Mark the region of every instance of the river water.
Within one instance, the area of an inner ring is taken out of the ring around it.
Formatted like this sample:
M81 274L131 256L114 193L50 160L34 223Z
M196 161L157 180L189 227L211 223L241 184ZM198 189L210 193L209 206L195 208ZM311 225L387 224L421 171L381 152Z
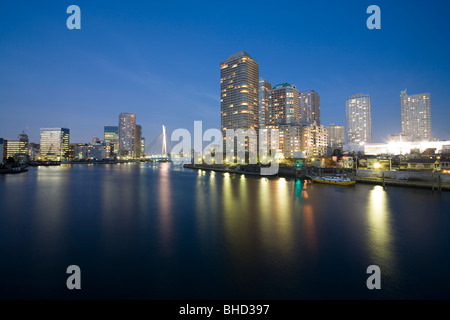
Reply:
M0 299L7 299L337 299L450 299L450 193L434 194L428 190L358 184L354 187L331 186L284 178L266 178L191 170L168 163L135 163L110 165L67 165L31 168L28 173L0 176ZM81 290L67 290L68 265L78 265L81 270ZM378 265L381 271L381 290L369 290L366 285L369 265Z

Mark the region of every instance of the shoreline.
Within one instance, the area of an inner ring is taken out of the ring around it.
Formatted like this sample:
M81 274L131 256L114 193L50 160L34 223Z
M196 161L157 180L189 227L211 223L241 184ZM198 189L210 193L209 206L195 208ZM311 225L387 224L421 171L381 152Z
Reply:
M415 188L428 189L434 191L439 192L439 186L437 182L432 183L427 181L413 181L394 179L385 179L383 183L383 178L376 178L358 177L356 176L352 178L358 183L386 186L404 187ZM450 191L450 183L441 183L440 187L441 191Z
M357 172L356 174L349 174L350 177L358 183L380 185L384 187L387 186L399 187L427 189L438 192L445 191L450 191L450 183L446 182L417 181L413 181L406 179L395 179L388 177L384 178L380 177L368 177L358 176ZM261 175L257 172L252 172L236 169L226 168L222 165L191 164L183 164L183 167L196 170L201 170L219 172L223 172L263 177L270 177L268 176ZM272 176L290 177L298 179L309 179L307 176L295 174L295 168L293 168L287 167L284 173L279 173ZM254 168L259 168L256 164Z
M261 175L257 172L246 171L242 170L227 168L217 165L208 165L188 164L183 164L183 167L186 168L197 170L201 170L219 172L228 173L249 175L256 176L267 177Z
M386 175L395 175L395 171L377 171L376 176L369 170L358 170L347 175L358 183L385 186L427 189L435 192L450 191L450 182L447 181L450 175L430 172L419 172L424 176L423 180L414 179L413 177L398 179ZM259 173L260 165L242 165L241 167L231 168L224 165L190 164L183 164L182 166L189 169L209 171L259 177L287 177L304 180L310 178L302 172L304 171L293 167L281 167L278 173L274 175L262 175ZM112 164L138 163L145 162L154 162L151 160L134 159L130 160L103 161L89 162L79 162L55 163L36 163L29 167L46 166L75 165ZM439 181L442 179L436 179L436 176L441 177L444 175L444 181ZM414 177L415 172L407 172Z
M118 164L127 163L148 162L153 162L149 160L141 161L141 159L130 159L132 160L127 160L101 161L63 161L59 162L55 161L41 162L32 162L28 165L31 167L46 166L51 166L70 165L76 165L81 164L79 165L100 164Z

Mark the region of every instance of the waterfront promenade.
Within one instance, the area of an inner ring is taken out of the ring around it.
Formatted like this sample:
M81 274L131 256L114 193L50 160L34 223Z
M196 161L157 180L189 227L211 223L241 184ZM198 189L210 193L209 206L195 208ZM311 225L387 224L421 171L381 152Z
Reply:
M279 171L278 176L293 177L307 180L309 175L330 175L338 173L346 172L348 176L357 182L377 185L422 188L429 189L433 191L450 191L450 174L435 172L401 171L361 170L347 170L336 168L320 168L310 167L300 168L281 166ZM255 165L229 166L224 165L192 164L184 164L183 167L199 170L222 172L259 176L259 166Z

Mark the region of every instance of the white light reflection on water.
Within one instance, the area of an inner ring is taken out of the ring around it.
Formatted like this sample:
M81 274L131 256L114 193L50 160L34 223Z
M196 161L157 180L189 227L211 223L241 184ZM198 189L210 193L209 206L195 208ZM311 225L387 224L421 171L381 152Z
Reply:
M380 186L376 186L369 192L368 199L367 210L368 246L373 260L373 264L383 266L385 271L390 272L395 266L395 256L393 252L393 244L392 229L390 219L391 214L388 197L386 191Z

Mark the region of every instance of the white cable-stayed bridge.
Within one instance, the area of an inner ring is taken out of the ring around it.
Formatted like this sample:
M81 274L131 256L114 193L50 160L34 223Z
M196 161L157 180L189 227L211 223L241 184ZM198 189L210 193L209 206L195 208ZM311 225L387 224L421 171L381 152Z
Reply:
M146 159L158 161L169 161L170 159L167 150L167 144L166 129L164 125L162 127L162 133L155 138L151 143L146 146L145 150L146 158Z

